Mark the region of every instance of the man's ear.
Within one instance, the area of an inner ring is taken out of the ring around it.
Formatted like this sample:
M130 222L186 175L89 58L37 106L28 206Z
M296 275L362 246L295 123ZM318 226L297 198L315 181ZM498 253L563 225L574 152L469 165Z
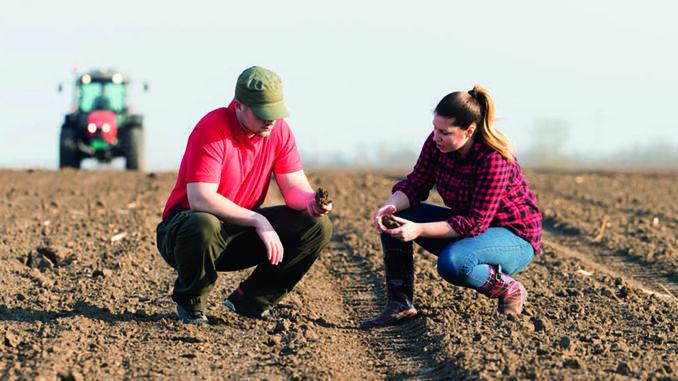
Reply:
M242 108L242 103L237 100L234 99L233 103L236 109L241 110Z

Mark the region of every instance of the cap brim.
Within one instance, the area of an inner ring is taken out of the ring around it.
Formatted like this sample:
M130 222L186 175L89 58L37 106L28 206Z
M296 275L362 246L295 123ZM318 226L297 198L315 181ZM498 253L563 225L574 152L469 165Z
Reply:
M261 107L253 106L249 106L252 111L260 118L264 120L275 120L288 117L289 113L284 103L279 101L278 103L270 104Z

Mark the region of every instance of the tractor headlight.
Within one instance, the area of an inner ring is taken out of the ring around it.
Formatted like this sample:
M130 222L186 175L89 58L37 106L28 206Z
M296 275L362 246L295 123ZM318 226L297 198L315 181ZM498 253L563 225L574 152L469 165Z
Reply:
M92 79L90 75L88 74L86 74L81 77L81 81L83 84L87 84L91 83Z
M110 133L111 127L108 123L104 123L102 127L103 134L104 133L108 133L109 131Z
M114 84L118 84L122 83L123 79L123 77L121 73L115 73L112 77L112 81Z
M92 134L93 134L97 131L97 127L95 123L89 123L87 127L87 131Z

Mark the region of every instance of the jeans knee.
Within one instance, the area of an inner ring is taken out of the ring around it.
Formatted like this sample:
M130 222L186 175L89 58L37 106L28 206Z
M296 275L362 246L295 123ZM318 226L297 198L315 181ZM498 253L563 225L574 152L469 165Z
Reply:
M467 259L465 256L443 253L438 257L437 267L437 271L442 278L451 283L457 285L464 285L469 273L469 268L467 265Z
M210 242L214 237L215 235L221 231L221 224L219 219L215 216L209 213L201 212L193 212L184 223L178 233L177 240L188 239L197 243L196 241L206 244Z

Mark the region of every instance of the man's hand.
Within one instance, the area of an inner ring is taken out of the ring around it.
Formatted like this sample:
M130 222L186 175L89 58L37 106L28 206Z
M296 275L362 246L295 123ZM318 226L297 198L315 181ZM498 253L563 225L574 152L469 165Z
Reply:
M269 221L263 216L258 218L255 227L257 233L265 245L267 252L269 261L274 265L279 264L283 259L284 248L277 233L273 228Z
M401 224L401 226L397 228L393 229L388 229L385 231L393 237L404 242L408 242L413 240L419 237L423 233L423 228L421 224L417 223L395 216L392 217L397 222Z
M307 203L307 210L311 216L316 217L320 217L326 215L332 211L333 205L332 203L327 204L320 206L316 203L316 198L314 193L309 199Z

